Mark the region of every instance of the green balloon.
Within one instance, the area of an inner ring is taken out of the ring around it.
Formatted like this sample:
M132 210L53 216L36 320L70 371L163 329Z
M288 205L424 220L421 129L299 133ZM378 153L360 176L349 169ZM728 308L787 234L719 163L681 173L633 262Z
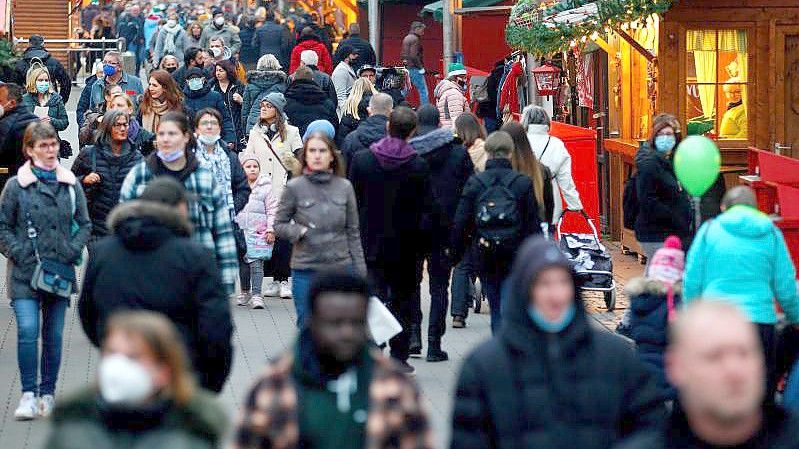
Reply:
M692 197L702 197L715 182L720 173L721 157L718 147L712 140L703 136L689 136L682 141L677 148L673 162L676 175L681 184Z

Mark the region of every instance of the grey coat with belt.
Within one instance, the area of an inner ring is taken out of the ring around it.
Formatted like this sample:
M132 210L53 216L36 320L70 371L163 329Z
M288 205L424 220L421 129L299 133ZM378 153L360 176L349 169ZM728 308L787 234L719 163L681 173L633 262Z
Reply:
M40 257L54 260L62 263L74 265L79 261L84 247L89 239L91 228L84 192L74 175L68 170L60 166L56 169L58 184L53 186L46 185L38 180L32 171L30 162L26 162L19 170L16 176L8 181L0 196L0 252L8 258L9 298L13 299L34 298L38 297L30 286L36 264L36 259L32 242L28 237L26 215L21 203L23 189L27 191L28 210L38 234L37 244ZM77 224L76 232L72 231L72 220ZM74 191L74 214L72 195L70 190Z
M290 180L283 191L274 225L277 236L289 240L293 245L291 268L296 269L320 270L325 269L354 269L357 274L366 276L366 268L360 235L358 211L353 187L348 180L328 173L315 173L310 175L304 175Z

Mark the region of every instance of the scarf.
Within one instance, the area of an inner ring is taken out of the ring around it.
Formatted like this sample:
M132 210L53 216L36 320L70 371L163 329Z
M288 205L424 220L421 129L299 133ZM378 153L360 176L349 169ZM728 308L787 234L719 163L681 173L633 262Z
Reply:
M232 217L234 213L234 204L232 188L232 172L229 157L218 141L212 153L209 153L204 146L200 145L196 148L195 153L200 165L211 171L217 184L224 188L226 201Z
M176 37L180 29L181 29L179 24L176 24L174 28L170 28L166 25L161 29L166 32L164 45L163 50L163 54L167 55L168 54L174 55L176 52Z
M58 183L57 177L55 169L51 170L45 170L35 166L31 164L31 168L34 174L38 179L46 184L57 185Z
M146 113L142 113L142 122L141 126L145 129L153 133L155 133L160 122L162 115L168 112L168 105L166 102L153 98L151 104L150 111Z

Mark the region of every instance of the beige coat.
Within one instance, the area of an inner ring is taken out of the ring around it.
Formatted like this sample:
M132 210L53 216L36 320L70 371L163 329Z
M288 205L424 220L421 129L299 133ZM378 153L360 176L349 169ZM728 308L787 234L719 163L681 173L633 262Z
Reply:
M286 124L286 140L284 142L277 133L270 141L272 150L267 143L266 133L261 130L260 126L255 126L250 133L248 143L245 151L253 153L258 157L262 175L266 174L271 177L272 194L281 199L283 189L287 182L289 173L300 165L294 154L304 146L297 127Z

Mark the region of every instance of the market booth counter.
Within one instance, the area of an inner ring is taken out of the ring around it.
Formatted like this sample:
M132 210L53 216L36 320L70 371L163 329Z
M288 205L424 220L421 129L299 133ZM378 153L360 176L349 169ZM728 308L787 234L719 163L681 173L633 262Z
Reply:
M755 191L758 203L758 208L772 217L776 225L782 232L795 266L799 266L799 160L754 148L749 149L748 169L749 173L739 177L742 183L748 185Z

